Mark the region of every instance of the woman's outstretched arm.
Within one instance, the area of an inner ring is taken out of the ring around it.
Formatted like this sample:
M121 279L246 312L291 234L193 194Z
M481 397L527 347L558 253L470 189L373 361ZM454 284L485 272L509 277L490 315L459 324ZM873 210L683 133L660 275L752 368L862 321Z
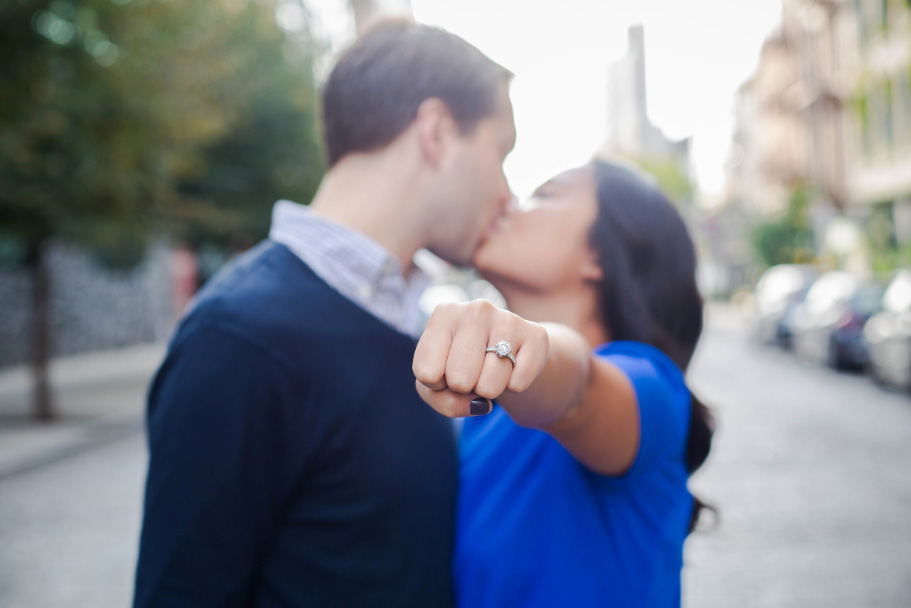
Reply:
M639 414L633 387L623 371L591 354L592 348L580 333L564 325L532 323L483 301L443 305L434 312L416 349L413 368L418 392L424 401L443 415L456 418L471 415L471 400L478 396L499 401L518 425L547 431L584 465L600 474L619 475L629 469L637 454L640 432ZM514 367L509 358L485 351L501 340L508 341L516 361Z

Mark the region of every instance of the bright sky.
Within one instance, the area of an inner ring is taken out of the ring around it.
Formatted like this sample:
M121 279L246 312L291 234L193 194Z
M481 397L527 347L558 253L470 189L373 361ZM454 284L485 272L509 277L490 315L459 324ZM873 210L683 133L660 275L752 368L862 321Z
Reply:
M717 194L723 181L723 166L730 139L733 96L738 86L753 72L764 37L778 24L781 9L779 0L565 0L547 2L536 0L411 0L414 16L419 21L443 27L463 37L516 74L511 90L518 134L517 146L505 165L513 189L522 197L557 171L586 162L605 139L608 64L622 56L626 49L628 25L641 22L645 31L648 113L651 121L673 139L693 135L692 160L697 181L708 199ZM329 32L350 31L350 24L340 23L339 0L309 0L308 6L326 20L323 27Z

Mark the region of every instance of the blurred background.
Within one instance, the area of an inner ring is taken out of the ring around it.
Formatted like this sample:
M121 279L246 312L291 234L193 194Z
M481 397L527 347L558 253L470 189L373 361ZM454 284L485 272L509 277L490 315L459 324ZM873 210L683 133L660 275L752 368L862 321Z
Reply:
M718 509L718 518L688 539L683 582L685 606L808 606L911 607L911 154L911 0L662 0L620 1L420 0L6 0L0 10L0 607L125 606L131 600L146 459L142 430L145 389L178 317L193 295L225 262L266 236L274 200L310 201L324 169L319 133L318 90L336 55L376 16L405 15L458 33L516 74L512 89L519 143L505 165L512 187L521 198L556 172L598 155L621 157L647 170L677 202L697 240L707 325L689 376L694 389L714 410L719 424L714 451L692 488ZM449 268L428 255L420 260L437 279L421 303L428 310L442 300L497 296L468 272Z

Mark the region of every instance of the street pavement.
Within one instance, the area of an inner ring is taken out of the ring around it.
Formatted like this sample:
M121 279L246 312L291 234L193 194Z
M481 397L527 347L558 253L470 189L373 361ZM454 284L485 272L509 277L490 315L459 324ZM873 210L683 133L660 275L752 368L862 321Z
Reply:
M0 374L0 479L81 452L122 436L133 434L142 429L145 392L150 377L164 356L165 346L161 344L148 344L65 358L53 362L50 367L58 419L49 424L35 421L30 416L31 375L27 366L3 370Z
M709 461L691 482L693 491L718 509L717 524L706 518L705 526L686 541L683 604L689 608L740 607L811 607L904 608L911 606L911 396L882 390L864 377L804 365L791 355L753 343L742 320L729 309L711 309L708 328L691 369L691 386L715 411L719 430ZM119 607L130 604L146 459L144 436L136 429L99 435L95 446L82 441L80 450L56 450L54 458L37 459L0 477L0 608L37 608L65 606ZM130 382L98 381L94 399L100 403L129 402L119 420L133 419L145 388L135 374ZM83 402L92 401L90 387L80 387Z
M26 472L5 477L0 484L0 608L60 608L64 607L123 608L130 605L141 515L142 484L146 465L145 442L141 433L134 433L131 437L123 438Z
M715 445L706 466L691 481L692 492L718 507L720 522L715 530L698 532L688 540L685 552L684 599L689 607L824 608L906 608L911 606L911 396L882 390L862 375L841 373L800 363L793 355L762 346L749 339L742 324L723 308L709 322L711 328L692 363L690 382L694 391L715 409L718 425Z

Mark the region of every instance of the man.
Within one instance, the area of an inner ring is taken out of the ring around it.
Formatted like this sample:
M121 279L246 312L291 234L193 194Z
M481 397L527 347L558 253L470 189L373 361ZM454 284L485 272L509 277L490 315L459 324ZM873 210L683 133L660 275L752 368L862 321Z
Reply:
M452 604L450 574L457 468L453 433L447 421L427 408L416 394L411 366L416 340L422 329L417 300L425 281L411 259L422 247L455 264L465 265L511 196L501 167L516 138L507 88L511 75L461 39L440 30L407 22L392 22L371 30L340 58L323 91L325 137L329 168L310 209L283 200L275 205L270 238L228 268L204 290L180 326L150 390L148 412L150 459L134 606L446 606Z

